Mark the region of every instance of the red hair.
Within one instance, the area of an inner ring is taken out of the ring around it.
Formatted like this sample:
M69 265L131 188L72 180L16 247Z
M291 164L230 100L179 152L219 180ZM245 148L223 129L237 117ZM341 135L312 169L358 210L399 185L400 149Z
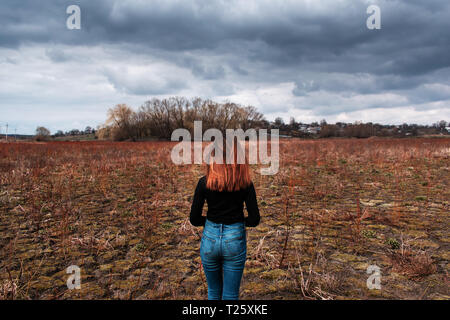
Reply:
M238 191L247 187L251 184L250 172L247 157L245 157L245 163L241 164L237 164L237 144L234 144L234 160L232 164L226 163L226 155L224 151L223 156L223 164L219 164L212 161L207 163L206 178L206 187L211 190L216 191L226 191L230 192L234 191Z

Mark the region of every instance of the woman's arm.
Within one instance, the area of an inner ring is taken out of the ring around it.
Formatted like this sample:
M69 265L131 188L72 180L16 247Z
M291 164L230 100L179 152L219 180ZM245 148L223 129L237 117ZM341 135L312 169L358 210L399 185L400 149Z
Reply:
M255 189L253 183L249 186L249 191L245 200L246 206L248 212L248 216L245 220L245 225L248 227L255 227L259 224L260 220L260 216L259 209L257 203L257 201Z
M206 217L202 216L202 213L205 200L205 194L204 177L199 180L199 181L195 190L194 196L191 208L190 217L190 221L192 225L197 226L203 226L205 225Z

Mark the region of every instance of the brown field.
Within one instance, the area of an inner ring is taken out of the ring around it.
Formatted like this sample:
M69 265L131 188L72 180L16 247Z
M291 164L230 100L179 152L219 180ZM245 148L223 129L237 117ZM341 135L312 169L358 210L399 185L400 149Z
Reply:
M261 176L256 169L253 173L262 218L260 226L248 230L248 257L241 288L241 299L449 299L449 224L450 139L423 139L388 139L284 140L280 142L280 172L274 176ZM0 299L206 299L207 288L200 264L199 249L201 228L192 227L187 219L195 185L205 170L201 165L175 166L170 160L171 142L122 143L104 142L71 142L21 143L0 143ZM71 265L81 266L81 290L68 290L66 268ZM369 276L366 271L369 265L378 265L381 271L381 290L368 290L366 283Z

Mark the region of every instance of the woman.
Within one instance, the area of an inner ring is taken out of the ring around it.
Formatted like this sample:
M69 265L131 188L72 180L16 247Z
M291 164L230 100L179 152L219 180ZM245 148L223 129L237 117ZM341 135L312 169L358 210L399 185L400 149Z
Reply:
M218 164L214 162L207 163L207 174L199 180L196 188L190 214L190 222L195 226L204 226L200 249L201 260L208 284L208 300L238 300L240 284L246 259L246 232L245 227L256 227L260 220L260 216L256 198L255 188L250 178L248 163L238 165L236 160L233 164L225 164L225 153L223 164ZM201 214L206 198L208 209L206 218ZM248 212L248 217L244 218L243 207L244 201Z

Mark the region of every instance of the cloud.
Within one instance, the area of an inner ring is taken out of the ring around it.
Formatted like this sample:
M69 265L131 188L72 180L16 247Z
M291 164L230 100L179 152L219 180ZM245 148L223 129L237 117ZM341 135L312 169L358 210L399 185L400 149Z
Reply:
M450 76L450 19L450 3L445 0L381 0L377 1L331 0L288 0L280 2L269 0L223 1L185 0L157 0L149 2L138 0L58 0L41 2L30 0L2 0L0 4L0 110L22 110L27 106L45 105L63 118L69 115L68 106L76 105L80 108L95 105L104 112L114 103L127 102L137 107L151 96L185 95L234 101L243 104L253 104L270 119L283 113L286 119L292 114L309 119L316 117L335 119L370 115L372 110L382 110L379 121L387 123L394 121L396 116L409 117L397 110L426 110L428 117L435 116L434 122L448 116ZM373 3L381 7L381 30L367 30L366 25L366 7ZM66 25L66 7L77 3L81 8L81 30L67 30ZM2 112L2 119L13 118L13 113ZM411 121L421 118L411 112ZM26 113L32 119L36 114Z
M70 60L70 58L63 50L52 48L46 50L46 54L50 60L56 63L61 62L65 62L69 60Z
M124 67L111 67L105 68L104 73L110 83L119 91L134 95L153 95L172 94L176 95L179 90L185 87L183 80L170 74L169 69L159 68L154 68L147 66L128 66Z

